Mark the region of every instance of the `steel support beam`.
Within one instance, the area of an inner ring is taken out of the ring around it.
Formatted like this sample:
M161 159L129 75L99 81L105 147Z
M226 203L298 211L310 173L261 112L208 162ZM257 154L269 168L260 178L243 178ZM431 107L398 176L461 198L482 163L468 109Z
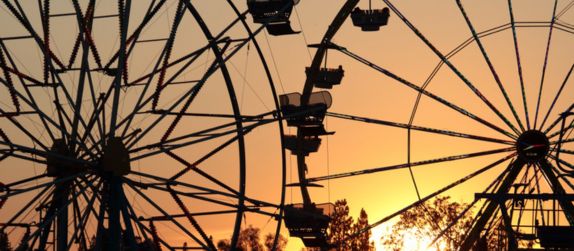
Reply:
M469 231L460 248L461 251L466 251L471 249L480 237L481 232L482 232L486 225L499 207L498 203L494 201L489 201L484 212L480 216L480 217ZM525 164L520 159L516 159L516 160L510 163L508 167L510 170L508 174L504 179L497 191L496 194L501 195L508 194L509 191L513 183L516 179Z

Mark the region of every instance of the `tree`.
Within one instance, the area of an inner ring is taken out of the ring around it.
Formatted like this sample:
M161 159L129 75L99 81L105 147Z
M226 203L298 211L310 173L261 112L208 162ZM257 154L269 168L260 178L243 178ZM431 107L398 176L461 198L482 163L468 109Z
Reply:
M331 215L331 220L327 229L329 243L335 244L336 243L340 244L337 248L337 250L352 250L351 242L347 241L343 242L351 233L352 229L353 219L349 214L349 207L346 200L342 199L343 200L337 200L334 205L334 210Z
M260 229L250 225L239 232L237 247L233 250L244 251L257 251L272 250L273 242L275 238L273 234L269 234L265 236L264 244L261 242L260 233ZM217 242L217 246L218 250L223 251L227 251L232 250L230 241L231 240L225 239ZM287 243L287 239L281 235L280 235L278 239L278 243L275 250L280 251L284 250Z
M365 229L369 225L367 212L362 208L356 223L349 213L350 210L346 200L342 199L343 200L337 200L334 205L334 209L330 216L331 218L327 231L327 238L330 244L337 245L330 250L349 251L347 250L356 251L369 251L374 250L374 243L369 240L371 236L371 230L366 231L351 239L346 239L350 236ZM306 248L303 250L312 251L320 251L320 248Z
M260 241L260 229L256 228L251 225L248 226L248 227L244 229L240 232L237 245L241 250L262 251L264 250L263 246Z
M423 245L429 245L432 240L442 232L452 222L454 222L461 212L469 205L465 203L451 202L449 196L440 196L435 198L432 202L428 201L407 211L400 215L400 220L391 227L392 233L386 236L382 237L383 244L387 249L394 250L401 250L405 249L405 245L409 238L413 238ZM440 250L456 250L460 245L464 239L465 235L472 225L472 210L469 210L450 228L446 231L441 239L435 243L436 248ZM419 249L426 249L426 246L420 246Z
M370 240L371 235L371 231L370 230L361 234L356 238L352 240L353 250L357 250L366 251L374 250L374 244ZM360 214L358 218L356 223L353 226L353 232L363 231L362 230L369 226L368 220L368 216L365 210L361 208Z
M8 251L12 250L12 249L8 236L5 232L0 232L0 250L3 251Z
M265 240L264 243L267 250L273 250L273 245L275 237L276 236L270 233L265 236ZM285 250L288 240L284 236L280 235L279 235L276 247L275 251L276 250Z

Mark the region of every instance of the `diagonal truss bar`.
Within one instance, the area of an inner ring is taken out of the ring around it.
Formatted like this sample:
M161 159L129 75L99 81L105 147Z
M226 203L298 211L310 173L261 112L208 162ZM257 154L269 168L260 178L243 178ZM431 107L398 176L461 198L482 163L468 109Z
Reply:
M493 215L499 206L498 202L493 201L489 201L487 206L482 212L478 219L469 231L459 249L462 251L470 250L479 238L481 233L484 229L486 225ZM508 193L513 183L516 179L523 168L524 164L519 158L509 164L509 170L508 174L500 185L496 193L496 194L500 195Z
M511 141L504 140L493 138L480 136L462 133L448 130L425 127L401 123L362 117L331 112L327 112L327 115L332 117L362 122L382 125L400 128L421 131L443 135L464 138L497 143L511 145L515 144Z
M494 67L479 37L463 6L460 0L456 0L457 4L461 12L464 17L469 28L476 42L479 47L484 59L486 62L497 84L505 99L507 104L511 110L515 119L519 125L522 131L526 131L506 91L499 76Z
M169 193L184 213L186 217L193 227L201 236L209 248L209 249L213 250L217 250L213 242L207 235L196 220L195 219L183 202L176 193L172 190L170 186L168 186Z
M567 194L561 183L559 182L558 178L552 169L552 165L546 160L540 161L540 167L544 175L550 183L552 189L554 194L561 195L565 195ZM559 204L564 211L566 218L570 225L570 226L574 226L574 206L571 201L562 199L558 199Z
M171 56L174 42L177 34L177 30L180 24L184 14L183 3L182 1L179 1L176 8L175 12L175 16L172 23L171 28L168 39L165 44L162 52L163 58L161 58L162 61L158 79L154 95L154 98L152 102L152 110L156 110L160 98L161 90L163 89L164 81L167 69L168 64Z
M454 73L464 82L466 86L472 90L475 95L481 99L503 122L517 134L520 134L513 124L488 100L458 69L449 61L447 57L442 54L417 28L388 0L382 0L417 36L426 44L428 48L432 50Z
M185 166L185 169L181 171L192 170L207 179L225 189L239 196L243 196L244 195L239 195L239 193L234 189L230 187L224 183L197 167L205 157L193 163L194 164L190 163L181 157L174 153L170 151L167 151L166 154L177 161ZM178 179L176 178L182 175L176 175L171 179Z
M131 45L130 52L136 44L139 37L146 26L156 15L164 4L165 4L166 0L161 0L154 6L155 1L151 2L146 12L146 14L139 25L135 28L133 32L129 37L126 42ZM116 51L110 59L105 65L104 68L109 68L118 58L120 54L120 51Z
M421 166L464 159L490 155L507 152L515 150L515 147L509 147L500 149L485 151L471 153L451 156L434 159L420 161L395 165L355 171L342 173L316 177L306 179L307 182L313 182L336 179L349 177L380 172L393 170L417 166Z
M460 219L472 209L473 209L475 204L479 201L476 197L472 203L468 204L468 206L463 210L439 233L427 247L428 248L432 247L432 246L454 226L457 224ZM494 188L501 183L503 177L507 174L508 170L509 169L506 169L498 175L496 179L493 180L488 187L483 190L483 194L490 190Z
M509 137L509 138L516 139L517 137L511 133L506 131L495 125L491 123L448 101L410 82L375 64L360 56L349 51L345 48L333 44L336 48L344 54L374 69L404 85L426 96L435 100L460 113L476 121Z

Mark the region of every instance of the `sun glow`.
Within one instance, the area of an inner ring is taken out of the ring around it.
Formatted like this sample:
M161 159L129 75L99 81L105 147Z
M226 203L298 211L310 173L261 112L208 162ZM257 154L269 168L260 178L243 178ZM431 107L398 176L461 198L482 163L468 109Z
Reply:
M416 229L410 229L402 232L402 246L401 251L435 251L444 250L447 244L440 240L432 246L428 246L433 242L433 236L420 236ZM371 241L373 241L375 245L376 250L392 250L383 244L382 238L387 235L393 234L390 227L380 227L372 230L372 234Z

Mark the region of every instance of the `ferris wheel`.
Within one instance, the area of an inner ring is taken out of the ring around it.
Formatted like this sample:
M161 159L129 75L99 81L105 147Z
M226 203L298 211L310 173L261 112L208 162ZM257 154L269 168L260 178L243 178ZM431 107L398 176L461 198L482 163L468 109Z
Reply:
M487 240L500 232L509 250L525 247L529 242L544 248L572 248L574 228L572 132L574 103L572 73L574 66L573 55L574 14L572 1L523 2L515 1L481 2L463 1L410 3L388 0L364 2L365 7L357 0L347 0L342 6L318 43L308 46L317 50L307 71L303 91L280 96L281 108L288 126L296 129L297 134L285 136L285 147L297 160L297 178L286 186L300 189L301 202L285 206L285 223L291 235L300 238L307 247L327 248L336 247L440 195L453 194L470 198L471 202L454 220L439 226L442 231L427 244L437 243L464 215L472 215L473 221L460 245L460 250L487 250ZM380 216L368 227L358 230L336 243L330 243L326 235L332 206L318 187L328 187L330 193L351 200L350 205L370 207ZM327 150L331 165L312 156ZM365 163L377 166L371 167L357 166Z
M257 38L267 33L274 36L297 34L290 28L289 17L295 3L291 1L210 1L206 2L154 0L146 1L46 1L3 1L1 5L0 58L2 91L0 95L0 228L18 248L40 250L176 250L198 249L215 250L216 240L229 239L232 246L236 245L240 230L251 224L275 234L274 244L281 228L285 190L285 163L281 142L283 131L275 86ZM270 138L277 139L275 144L268 144L264 150L252 151L247 147Z

